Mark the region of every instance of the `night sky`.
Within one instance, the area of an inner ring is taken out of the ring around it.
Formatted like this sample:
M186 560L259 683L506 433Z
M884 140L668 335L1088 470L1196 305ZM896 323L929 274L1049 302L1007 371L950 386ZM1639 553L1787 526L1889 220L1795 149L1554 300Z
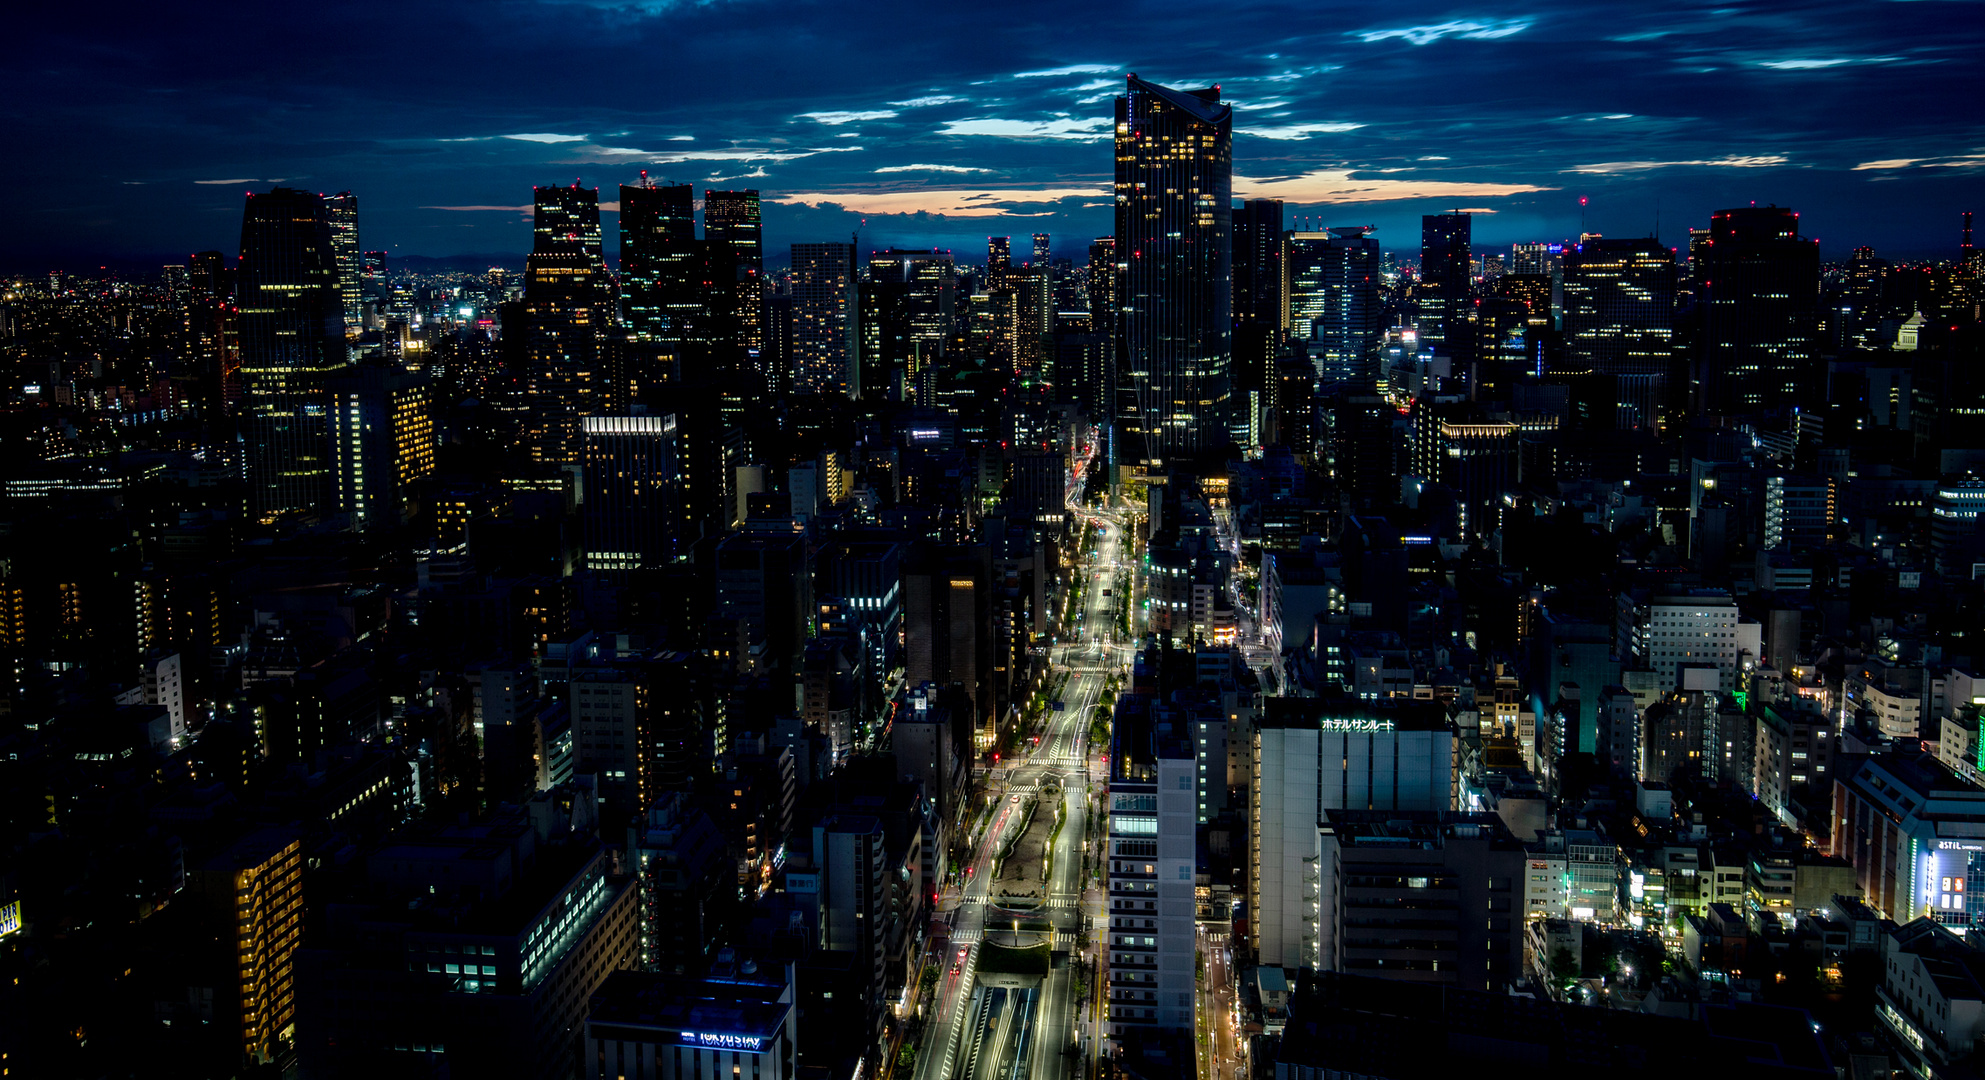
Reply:
M1546 0L1521 6L985 3L593 2L586 0L368 0L319 4L28 5L13 13L4 83L10 164L0 173L0 270L236 248L243 191L281 183L360 196L362 244L403 256L527 251L530 185L582 181L607 199L646 168L659 180L764 191L769 264L793 241L843 239L865 218L861 247L942 245L978 262L986 234L1055 233L1057 254L1083 259L1088 237L1109 232L1112 100L1127 72L1179 87L1219 83L1236 108L1235 194L1283 197L1299 225L1377 224L1386 247L1417 252L1420 213L1473 208L1478 246L1576 235L1584 195L1588 230L1681 242L1719 206L1790 204L1830 258L1865 243L1893 256L1954 254L1961 209L1985 210L1985 4L1955 0L1874 3L1606 5Z

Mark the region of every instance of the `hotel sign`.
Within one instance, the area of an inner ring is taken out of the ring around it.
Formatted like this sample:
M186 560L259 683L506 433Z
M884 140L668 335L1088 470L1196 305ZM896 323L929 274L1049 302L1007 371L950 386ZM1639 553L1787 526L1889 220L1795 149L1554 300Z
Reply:
M765 1037L728 1033L700 1032L685 1031L680 1033L681 1042L686 1045L721 1050L731 1050L762 1053L766 1041Z
M1363 718L1326 718L1319 721L1320 731L1329 732L1377 733L1394 731L1394 724L1391 720Z

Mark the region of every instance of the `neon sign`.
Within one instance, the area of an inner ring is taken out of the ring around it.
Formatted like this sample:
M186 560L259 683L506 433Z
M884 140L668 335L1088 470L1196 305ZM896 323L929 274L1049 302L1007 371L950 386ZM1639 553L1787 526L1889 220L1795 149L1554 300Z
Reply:
M736 1034L704 1032L685 1032L680 1033L683 1041L691 1045L720 1049L749 1051L755 1053L761 1051L765 1041L763 1037Z

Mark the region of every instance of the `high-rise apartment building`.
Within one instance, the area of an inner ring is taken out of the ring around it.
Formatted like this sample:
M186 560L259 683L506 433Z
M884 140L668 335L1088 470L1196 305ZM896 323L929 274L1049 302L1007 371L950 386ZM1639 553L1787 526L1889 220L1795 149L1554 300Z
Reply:
M1194 1015L1195 754L1185 731L1152 722L1148 699L1126 694L1119 698L1110 757L1108 839L1108 983L1106 1003L1110 1037L1121 1041L1140 1039L1147 1032L1191 1032Z
M1288 234L1289 314L1292 335L1310 341L1310 354L1324 383L1372 384L1377 375L1378 348L1384 332L1384 315L1379 295L1381 271L1380 248L1369 227L1350 227Z
M395 528L405 523L413 510L412 489L414 482L433 473L438 440L435 428L433 390L428 380L395 364L370 362L352 366L329 382L330 429L338 513L345 516L353 532Z
M323 197L331 229L332 243L346 331L355 332L361 326L363 315L362 264L357 199L350 191Z
M1785 410L1806 400L1800 385L1816 355L1819 260L1817 242L1800 236L1798 216L1792 209L1772 206L1720 210L1713 215L1708 237L1692 259L1691 279L1699 290L1701 318L1699 363L1702 406L1707 412L1723 415Z
M535 461L548 465L571 466L580 463L580 417L609 410L622 398L613 340L616 299L608 283L601 250L597 191L575 185L535 188L534 249L527 258L524 309L529 397L526 438Z
M1221 102L1219 88L1181 92L1132 76L1116 103L1116 242L1123 267L1113 458L1118 465L1151 465L1221 447L1235 434L1231 396L1232 224L1232 107Z
M1051 239L1050 234L1042 233L1032 234L1032 250L1031 265L1045 269L1050 268L1052 260L1051 251Z
M582 507L587 568L597 572L620 572L664 566L674 561L680 549L681 525L676 417L672 415L590 416L583 418L585 499Z
M1418 285L1415 290L1415 306L1420 342L1445 353L1453 350L1452 334L1459 333L1458 324L1465 316L1471 289L1472 248L1472 217L1466 213L1422 215L1422 251Z
M1016 375L1026 381L1035 381L1048 376L1047 363L1052 351L1052 333L1054 324L1053 299L1049 270L1046 266L1031 265L1009 271L1006 287L1000 297L1002 353Z
M1563 300L1565 349L1569 368L1613 377L1621 411L1620 424L1626 427L1649 428L1656 425L1673 361L1676 270L1671 252L1654 239L1590 239L1564 252Z
M722 191L706 189L704 197L704 238L709 250L713 278L729 282L727 326L720 317L718 332L729 336L749 355L765 352L764 275L760 195L756 189Z
M296 1016L295 953L300 942L303 920L301 838L287 829L271 827L250 834L187 873L187 890L220 933L220 940L231 953L228 978L217 980L213 1019L230 1027L245 1058L260 1065L275 1061L293 1036Z
M860 397L858 298L854 270L855 248L849 243L797 243L791 249L793 310L792 353L793 387L796 393Z
M330 463L324 380L347 363L342 299L328 213L321 198L313 193L281 187L248 196L244 212L237 283L240 371L245 397L251 512L265 521L287 514L316 512L326 501Z

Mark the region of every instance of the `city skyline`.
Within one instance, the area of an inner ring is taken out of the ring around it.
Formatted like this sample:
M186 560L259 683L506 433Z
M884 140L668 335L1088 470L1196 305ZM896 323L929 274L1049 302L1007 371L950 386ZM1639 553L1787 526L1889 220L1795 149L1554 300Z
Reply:
M354 7L316 36L278 12L251 26L203 19L201 41L142 17L90 29L103 43L84 47L58 16L30 16L24 52L42 59L15 72L14 141L36 149L11 175L18 187L0 265L18 271L223 247L225 213L245 190L275 182L360 196L369 246L405 257L524 253L525 184L632 185L643 168L663 182L764 190L767 245L841 239L860 226L865 245L973 249L986 234L1050 232L1066 257L1109 228L1109 99L1131 71L1176 87L1218 84L1235 107L1235 197L1283 198L1296 228L1375 224L1385 248L1409 251L1419 214L1472 208L1478 245L1567 238L1582 230L1681 243L1717 209L1751 203L1798 206L1827 259L1866 243L1904 257L1950 252L1985 142L1972 109L1980 78L1958 61L1981 37L1956 4L1824 5L1793 14L1738 7L1691 13L1536 8L1502 15L1408 8L1236 12L1205 28L1192 13L1159 10L1097 28L1063 25L1047 10L877 12L856 24L839 11L726 5L529 4L499 9ZM917 64L879 63L867 26L911 26ZM487 70L554 70L564 64L588 79L486 80ZM301 64L269 42L311 41ZM184 58L226 56L210 78ZM413 46L446 27L450 47Z

